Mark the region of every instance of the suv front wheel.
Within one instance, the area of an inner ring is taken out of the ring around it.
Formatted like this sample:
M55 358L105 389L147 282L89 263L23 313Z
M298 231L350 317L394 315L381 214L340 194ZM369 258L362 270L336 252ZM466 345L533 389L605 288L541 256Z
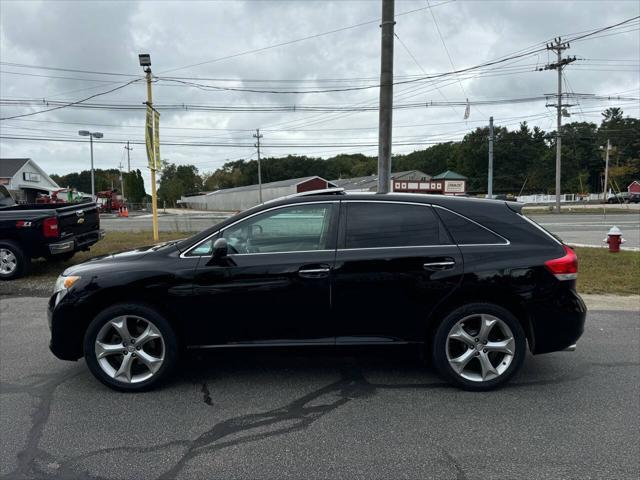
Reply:
M490 390L504 384L521 368L526 352L526 340L524 332L518 320L507 310L495 304L483 303L473 303L458 308L449 314L438 327L433 338L432 354L434 364L440 375L454 385L467 390L478 391Z
M88 327L84 340L84 356L90 370L96 378L109 387L122 391L143 391L151 389L166 379L176 364L178 347L176 336L168 321L151 307L139 304L119 304L105 309L95 317Z

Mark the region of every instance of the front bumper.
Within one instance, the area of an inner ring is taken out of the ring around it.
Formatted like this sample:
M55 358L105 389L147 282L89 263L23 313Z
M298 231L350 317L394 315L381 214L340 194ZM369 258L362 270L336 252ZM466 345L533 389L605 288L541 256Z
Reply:
M556 351L571 350L575 345L584 332L587 308L580 296L573 289L560 289L543 302L537 302L529 307L533 337L532 353L537 354L547 353Z
M55 305L57 294L55 294L49 299L47 311L47 318L51 334L51 338L49 346L52 353L58 358L64 360L77 360L83 356L82 346L84 329L79 325L77 320L74 316L74 310L71 305L63 304Z

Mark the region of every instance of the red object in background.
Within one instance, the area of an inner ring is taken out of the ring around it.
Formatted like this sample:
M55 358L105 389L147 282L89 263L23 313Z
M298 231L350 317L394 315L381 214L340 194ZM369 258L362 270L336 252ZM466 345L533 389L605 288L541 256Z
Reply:
M124 204L121 197L116 189L112 190L102 191L96 192L96 202L98 203L99 209L101 213L105 213L120 212Z
M51 192L49 195L43 194L38 195L35 202L37 204L56 204L67 203L67 195L70 189L64 188Z
M604 241L608 244L609 248L609 252L616 253L620 251L621 244L624 243L624 239L622 237L622 232L617 226L613 226L608 232L607 237Z
M329 188L328 182L320 177L315 177L317 178L312 178L302 182L297 185L296 188L297 193L299 193L318 190L325 189Z

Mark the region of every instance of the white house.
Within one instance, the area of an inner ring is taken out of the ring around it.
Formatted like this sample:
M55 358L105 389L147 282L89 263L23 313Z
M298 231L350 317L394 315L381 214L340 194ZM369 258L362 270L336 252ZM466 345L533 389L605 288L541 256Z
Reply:
M0 158L0 184L5 185L12 194L17 202L35 203L36 196L40 193L47 194L60 188L34 161L28 158Z

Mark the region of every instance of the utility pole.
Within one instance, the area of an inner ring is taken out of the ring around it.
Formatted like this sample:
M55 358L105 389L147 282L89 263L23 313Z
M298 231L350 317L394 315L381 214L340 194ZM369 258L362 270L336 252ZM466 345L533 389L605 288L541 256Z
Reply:
M134 149L131 146L130 148L130 143L131 142L127 141L127 145L124 147L127 151L127 160L128 172L130 172L131 171L130 166L130 151Z
M605 156L605 169L604 186L603 199L606 203L607 200L608 184L608 175L609 159L610 145L610 141L611 140L607 139L606 151Z
M261 204L263 203L262 196L262 188L261 167L260 144L260 140L264 136L260 134L259 129L256 129L256 133L252 136L257 139L256 143L254 145L257 149L258 174L259 196L259 203Z
M140 54L139 57L140 66L142 66L146 76L147 98L146 104L147 106L147 118L146 133L147 153L149 161L149 166L151 174L152 204L152 216L153 238L156 243L159 239L157 199L156 169L160 159L156 158L153 147L154 145L154 136L149 133L154 133L154 129L149 127L149 120L153 121L151 113L153 103L152 90L152 75L150 54ZM157 147L155 151L160 152Z
M377 193L389 193L391 178L392 113L393 101L393 66L394 44L394 0L382 0L381 45L381 63L379 109L379 138L378 161L378 184Z
M156 168L155 164L151 170L151 178L152 200L152 216L153 238L155 242L159 240L157 197L156 172ZM146 68L147 98L147 103L151 108L152 104L152 77L150 66Z
M489 140L488 163L488 198L493 199L493 148L494 137L493 122L493 118L491 115L489 125Z
M556 102L557 115L556 150L556 161L555 192L556 196L555 203L556 213L560 213L561 177L561 128L562 108L572 106L567 104L562 104L562 70L564 66L576 60L576 56L562 59L562 51L570 48L570 43L563 43L561 37L555 38L555 43L550 43L546 45L547 50L552 50L556 52L557 56L557 62L545 66L544 70L557 70L558 74L557 103Z

